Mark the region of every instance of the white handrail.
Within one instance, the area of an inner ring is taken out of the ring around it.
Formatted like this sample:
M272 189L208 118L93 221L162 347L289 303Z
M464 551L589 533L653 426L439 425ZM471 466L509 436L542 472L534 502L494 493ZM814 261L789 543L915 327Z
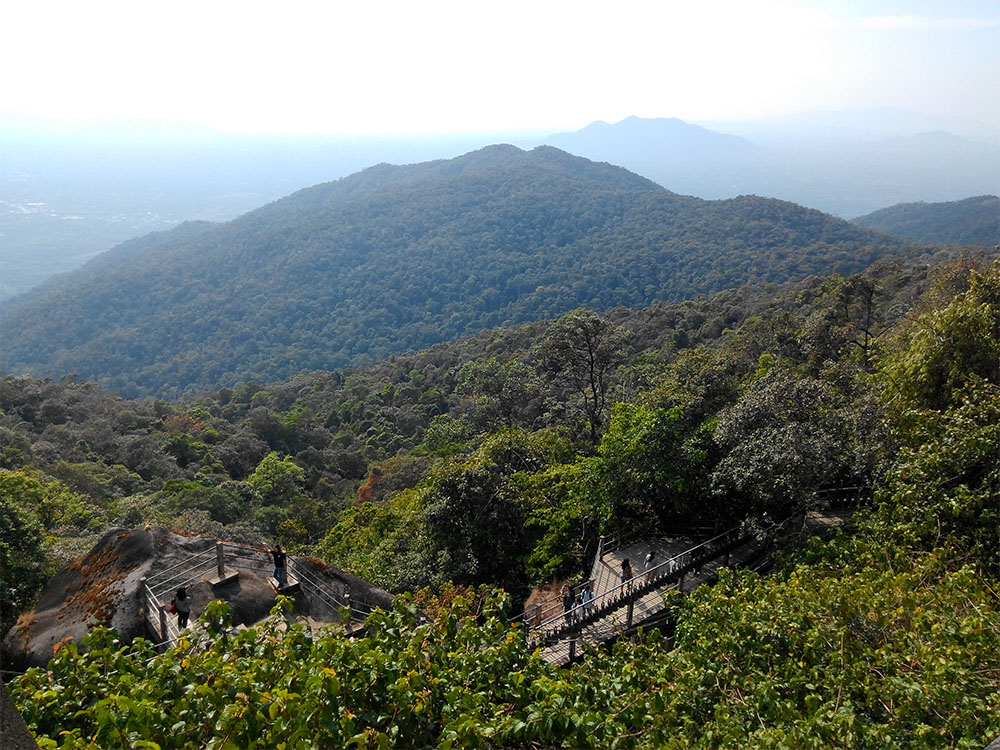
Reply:
M640 574L644 577L649 576L656 577L666 566L668 574L687 565L695 556L695 552L712 544L735 532L739 533L739 527L733 527L668 559ZM586 604L577 604L572 608L546 620L536 626L529 628L529 634L533 634L544 630L549 626L569 616L571 620L580 610L589 605L589 609L600 609L598 602L605 601L612 595L619 595L626 589L637 587L637 576L603 592Z
M210 553L214 553L214 548L197 553L194 553L189 557L182 560L174 564L155 573L148 578L152 579L158 576L162 576L176 568L182 565L189 564L192 560Z
M289 562L294 569L294 573L299 579L308 582L314 593L323 598L325 602L336 610L349 606L352 616L357 615L359 620L364 620L373 608L369 603L363 600L359 600L360 604L368 609L362 609L354 606L354 600L352 596L350 604L339 596L334 589L320 581L300 565L290 558Z
M150 588L158 596L174 587L178 582L191 580L192 575L196 570L209 569L214 565L214 560L206 560L195 564L176 573L173 577L159 582Z
M290 570L294 569L294 575L301 581L306 581L312 587L316 589L315 593L325 600L327 604L332 605L335 610L348 605L347 603L339 598L333 590L325 590L318 581L291 561Z

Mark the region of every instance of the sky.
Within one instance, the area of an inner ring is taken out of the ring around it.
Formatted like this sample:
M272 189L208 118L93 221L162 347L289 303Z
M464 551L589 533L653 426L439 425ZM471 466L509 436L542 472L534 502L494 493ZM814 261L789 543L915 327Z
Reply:
M54 119L76 126L109 120L185 123L232 133L382 135L578 129L595 120L615 122L631 115L702 120L751 120L811 111L898 107L964 124L978 133L1000 133L1000 0L841 0L792 2L777 0L570 0L418 0L325 0L69 1L35 0L0 4L0 113Z

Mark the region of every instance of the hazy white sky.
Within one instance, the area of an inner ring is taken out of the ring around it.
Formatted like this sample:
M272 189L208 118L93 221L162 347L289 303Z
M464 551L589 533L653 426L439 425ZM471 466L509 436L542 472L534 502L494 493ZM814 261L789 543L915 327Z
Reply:
M525 129L575 129L595 120L617 121L629 115L697 120L746 119L814 110L893 106L965 120L979 129L1000 130L1000 0L883 1L675 0L530 0L313 1L279 0L67 1L21 0L0 5L0 112L59 118L72 122L122 118L193 123L231 132L268 133L394 134Z

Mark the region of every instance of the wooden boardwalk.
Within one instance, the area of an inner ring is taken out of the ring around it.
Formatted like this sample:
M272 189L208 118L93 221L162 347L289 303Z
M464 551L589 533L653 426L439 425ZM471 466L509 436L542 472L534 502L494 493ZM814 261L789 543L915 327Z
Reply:
M613 640L644 625L660 624L671 617L666 602L668 592L686 593L701 585L715 582L719 568L750 565L761 558L761 545L737 529L732 529L699 545L680 539L654 539L636 542L612 551L601 551L593 561L589 583L595 598L590 606L578 606L566 615L559 602L541 611L528 626L528 642L540 648L542 657L554 664L567 664L583 655L583 644L597 645ZM622 561L629 559L634 575L632 581L623 584L621 577ZM643 569L643 561L650 550L656 551L652 569L648 572Z

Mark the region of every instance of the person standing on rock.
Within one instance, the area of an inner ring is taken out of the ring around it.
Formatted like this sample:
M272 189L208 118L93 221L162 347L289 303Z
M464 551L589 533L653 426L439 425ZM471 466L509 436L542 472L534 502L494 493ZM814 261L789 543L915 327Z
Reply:
M172 611L176 612L177 618L178 629L182 630L187 627L191 608L191 600L186 591L186 587L180 587L172 601Z
M286 588L286 564L287 554L281 548L279 544L276 544L274 549L270 551L274 562L274 578L277 580L279 589Z

